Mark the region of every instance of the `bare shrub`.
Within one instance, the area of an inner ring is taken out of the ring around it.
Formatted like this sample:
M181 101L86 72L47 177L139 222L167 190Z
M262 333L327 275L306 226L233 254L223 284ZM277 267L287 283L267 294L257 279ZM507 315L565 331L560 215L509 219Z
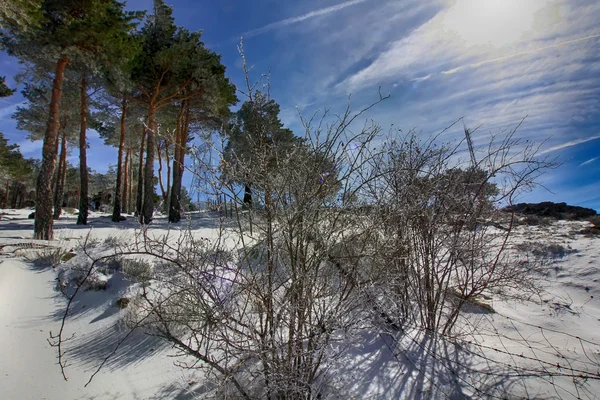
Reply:
M67 250L61 247L46 246L42 247L21 248L18 252L24 259L39 266L55 267L69 260L74 257L74 254Z
M146 260L125 258L120 261L120 262L123 273L125 277L133 282L137 282L145 285L149 283L154 277L154 271L151 263Z
M530 242L525 242L515 245L516 249L522 252L528 253L537 258L544 260L554 259L558 259L563 258L569 254L576 252L576 251L569 247L558 243Z

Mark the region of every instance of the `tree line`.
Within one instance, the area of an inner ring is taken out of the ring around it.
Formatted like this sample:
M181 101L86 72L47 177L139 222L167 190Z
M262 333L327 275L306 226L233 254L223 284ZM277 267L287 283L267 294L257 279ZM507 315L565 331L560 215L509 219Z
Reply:
M65 1L59 0L11 0L0 8L0 47L22 63L21 71L15 79L23 85L22 94L26 102L14 114L19 129L28 132L30 140L43 140L42 158L36 170L35 191L35 239L52 239L53 219L59 217L64 198L64 187L68 171L67 154L71 148L77 149L79 156L79 205L78 224L87 224L90 195L87 156L89 128L96 130L107 145L118 147L112 218L115 222L123 220L122 213L135 212L142 224L150 224L157 202L166 205L170 222L179 222L182 217L182 181L188 144L197 133L208 132L233 120L230 107L237 103L236 88L227 77L219 55L207 48L202 41L202 34L176 25L170 8L161 0L156 0L150 13L124 10L125 4L114 0ZM7 86L3 77L0 88L3 96L11 96L15 91ZM157 184L161 192L157 196L154 189Z

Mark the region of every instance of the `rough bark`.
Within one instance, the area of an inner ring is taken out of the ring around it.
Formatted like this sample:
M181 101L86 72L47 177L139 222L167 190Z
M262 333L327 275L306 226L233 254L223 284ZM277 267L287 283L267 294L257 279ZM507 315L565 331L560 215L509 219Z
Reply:
M60 147L60 140L61 136L60 132L63 127L63 122L59 122L59 132L56 136L55 141L56 153L58 156L58 152ZM55 192L57 184L58 180L59 182L59 177L58 173L54 173L56 174L53 174L51 186L52 192ZM59 163L59 167L60 169L60 165Z
M62 89L65 69L69 61L68 57L62 57L57 62L50 105L49 118L44 138L44 142L42 152L42 162L36 184L36 203L34 231L34 239L49 240L53 239L52 196L51 183L55 168L57 159L56 138L58 134L60 126L59 118L60 112L60 103L62 95Z
M163 182L162 173L163 169L162 156L161 151L162 153L162 147L160 143L159 143L157 147L158 165L159 163L158 174L159 186L161 190L162 198L163 196L163 201L167 202L167 192L165 189Z
M144 192L144 172L143 168L144 164L144 157L145 145L146 133L144 128L142 135L142 139L141 143L139 159L138 178L137 194L136 203L136 208L135 215L139 217L142 213L142 211Z
M80 135L79 139L80 161L80 190L79 213L77 221L77 225L87 225L87 221L89 208L88 193L88 186L89 180L87 166L87 145L86 140L87 118L87 105L86 107L87 93L86 79L84 75L81 79L81 94L80 117Z
M7 207L9 200L9 194L11 181L10 178L7 178L3 202L2 204L2 208L7 208Z
M173 165L173 179L171 188L169 210L169 222L180 222L181 218L181 197L182 177L184 170L184 159L186 146L188 137L190 117L191 115L190 108L184 103L182 106L182 111L178 118L178 127L176 135L174 156Z
M130 213L133 207L132 208L133 198L133 151L130 147L128 150L129 156L129 175L128 196L128 203L127 208L129 213Z
M54 201L54 206L53 219L59 219L61 215L62 211L62 205L64 192L64 188L66 173L66 166L67 140L66 133L63 132L61 142L59 162L58 171L56 181Z
M165 158L167 169L167 175L166 194L165 201L166 205L165 210L169 210L169 205L171 190L172 190L171 183L171 176L172 170L170 162L169 145L170 144L166 144L165 149Z
M113 222L121 222L121 203L122 181L123 181L122 177L125 171L122 165L123 163L123 154L125 139L126 132L125 123L127 111L127 102L124 97L122 104L120 126L121 131L119 144L118 155L117 172L115 194L114 205L112 219Z
M244 186L244 192L243 203L249 208L253 207L252 206L252 194L251 187L250 183L245 183Z
M124 165L123 176L122 202L123 208L123 212L127 214L129 213L129 182L130 166L129 168L130 160L129 156L130 154L129 149L126 149L125 161Z
M155 141L155 105L150 101L148 115L148 123L146 147L146 157L144 169L144 183L143 194L142 211L140 217L140 224L148 224L151 222L154 210L154 187L153 183L154 173L154 161L156 148Z

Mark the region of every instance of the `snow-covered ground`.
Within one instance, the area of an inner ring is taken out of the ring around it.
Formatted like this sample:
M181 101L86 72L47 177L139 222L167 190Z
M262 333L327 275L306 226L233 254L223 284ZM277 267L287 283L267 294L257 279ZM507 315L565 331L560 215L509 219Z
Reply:
M479 327L474 346L456 351L456 347L441 348L432 356L427 356L426 338L414 331L397 342L386 334L370 334L367 330L338 362L338 372L332 384L340 389L338 399L450 398L495 397L494 387L501 385L515 394L515 398L600 398L600 379L572 379L583 372L600 374L600 255L598 238L576 234L587 222L558 222L550 226L518 227L518 239L547 254L544 290L527 300L499 301L492 298L488 301L496 313L484 313L479 309L467 310L468 322ZM58 331L66 302L65 297L57 288L57 269L26 260L40 249L31 249L31 241L33 220L26 219L30 210L4 210L0 225L0 399L182 399L203 398L204 389L202 379L195 371L182 369L174 365L173 348L142 332L135 333L126 340L87 387L90 377L128 331L121 321L124 314L114 303L129 292L131 284L118 272L108 276L107 291L84 292L73 304L73 312L68 321L64 337L76 336L65 344L68 381L63 380L56 358L57 352L48 342L50 332ZM131 239L139 227L133 218L121 224L112 223L107 215L93 214L87 227L75 226L75 216L66 216L55 224L55 244L84 258L80 250L81 240L90 234L92 238L104 242L109 238ZM212 238L218 235L219 220L214 215L200 213L192 218L195 236ZM159 236L168 232L168 223L159 217L153 224L152 233ZM513 376L531 370L543 371L542 376ZM428 374L434 371L443 377L431 381ZM478 392L474 388L489 390L489 394ZM475 371L487 371L482 376Z

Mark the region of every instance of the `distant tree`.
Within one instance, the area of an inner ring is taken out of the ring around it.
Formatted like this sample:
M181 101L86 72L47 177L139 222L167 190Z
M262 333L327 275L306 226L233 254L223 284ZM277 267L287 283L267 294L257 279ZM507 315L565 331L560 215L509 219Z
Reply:
M154 14L149 17L140 34L142 52L135 58L132 79L136 88L136 100L144 104L147 109L146 150L146 157L144 166L143 199L141 199L140 222L146 224L151 221L154 208L154 187L150 184L154 178L154 165L158 135L157 111L175 104L180 105L181 117L178 121L175 147L173 177L175 204L179 195L183 160L189 125L193 118L191 114L194 106L200 102L207 115L214 115L216 110L235 102L233 87L224 76L225 67L221 64L219 56L207 50L200 39L202 33L189 31L175 26L171 8L161 0L154 0Z
M257 91L250 99L245 102L235 116L227 132L227 138L228 142L224 150L223 159L223 170L230 180L244 184L244 195L243 202L248 206L252 206L252 185L261 186L261 182L254 182L252 177L259 179L259 175L264 175L265 171L256 170L266 168L271 169L275 168L281 155L292 150L293 146L301 144L301 139L293 134L291 130L285 128L279 118L280 106L265 94Z
M71 61L94 57L108 60L125 50L128 42L128 33L135 27L132 23L139 14L123 12L124 4L114 0L91 0L83 2L79 0L43 0L39 9L40 24L32 24L26 30L17 22L3 20L1 44L12 55L27 63L54 63L54 80L48 121L44 139L41 167L36 188L36 216L34 234L35 238L49 240L53 238L52 197L51 181L56 165L57 151L56 140L59 134L60 120L60 107L65 70ZM33 18L39 14L31 10L26 16Z
M17 128L29 132L28 139L34 141L43 140L44 138L48 115L48 107L52 94L52 82L43 70L29 69L28 74L20 77L27 80L21 93L27 101L23 106L19 106L13 116L17 123ZM59 219L62 212L63 197L66 174L66 161L69 144L74 144L78 133L78 125L77 121L79 112L77 105L80 99L78 91L72 84L66 83L63 88L63 102L70 106L60 108L60 124L59 133L56 139L57 152L60 148L58 169L52 181L52 186L54 190L54 204L53 219Z
M0 4L0 29L7 25L18 27L25 29L29 28L39 22L39 11L41 4L41 0L3 0Z
M6 208L11 204L11 208L15 208L22 203L22 199L27 192L27 188L31 184L30 180L34 168L34 164L33 160L25 159L19 151L18 145L14 144L10 145L3 135L0 131L0 179L5 182L4 189L0 189L0 208ZM10 200L11 186L13 195L14 202ZM19 196L21 199L19 202Z
M14 95L15 90L8 87L5 82L6 77L0 77L0 97L7 97L12 95L13 93Z
M189 49L189 60L188 71L183 74L188 75L193 81L184 93L187 98L178 104L180 110L177 114L174 139L173 169L172 188L168 191L169 213L169 222L177 222L181 221L181 197L182 179L185 167L185 156L190 138L190 132L194 129L215 128L224 119L229 116L229 106L238 102L235 93L235 87L225 76L225 69L220 60L220 56L213 52L206 49L200 39L200 33L191 33L183 30L179 32L180 39Z

